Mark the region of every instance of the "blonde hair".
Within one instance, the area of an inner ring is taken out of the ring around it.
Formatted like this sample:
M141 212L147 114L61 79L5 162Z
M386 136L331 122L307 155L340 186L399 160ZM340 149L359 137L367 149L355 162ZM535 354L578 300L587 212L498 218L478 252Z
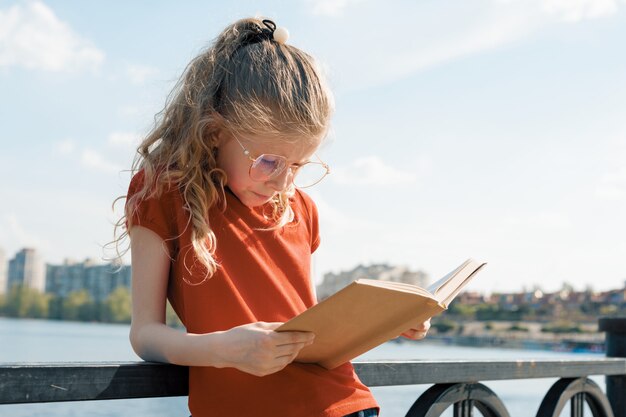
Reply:
M132 175L143 170L144 180L142 187L126 202L125 213L115 225L114 242L119 258L128 251L128 247L120 254L119 243L128 236L132 215L143 200L159 196L170 184L176 184L181 191L192 231L192 244L198 258L208 271L205 279L211 277L218 267L214 254L217 243L207 215L210 208L225 202L224 189L227 180L225 172L217 167L216 158L218 136L220 132L237 135L258 135L282 141L304 140L311 141L326 134L334 105L332 96L314 59L296 47L267 40L250 42L265 28L260 18L246 18L238 21L227 27L210 46L190 62L170 94L162 111L157 114L154 126L138 148L131 170ZM294 216L288 201L295 189L290 187L273 198L271 218L279 228L292 221ZM118 228L124 231L117 237Z

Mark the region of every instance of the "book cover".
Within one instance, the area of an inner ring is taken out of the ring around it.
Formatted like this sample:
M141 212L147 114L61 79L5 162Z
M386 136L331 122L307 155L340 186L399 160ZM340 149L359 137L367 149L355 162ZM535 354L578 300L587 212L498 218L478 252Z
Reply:
M332 369L381 344L398 336L411 327L444 311L452 300L486 263L469 259L426 289L413 285L404 283L366 279L358 279L336 293L280 326L276 331L312 331L316 336L314 343L302 349L295 362L316 363L328 369Z

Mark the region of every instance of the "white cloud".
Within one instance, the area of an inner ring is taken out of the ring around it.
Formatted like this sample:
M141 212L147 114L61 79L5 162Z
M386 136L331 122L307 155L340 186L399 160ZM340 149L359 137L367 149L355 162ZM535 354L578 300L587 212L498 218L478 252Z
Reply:
M505 229L520 231L518 230L538 229L554 231L562 231L571 229L572 225L570 218L567 214L555 212L539 212L539 213L524 215L510 215L503 218L502 223Z
M349 90L390 83L403 78L413 73L467 56L495 48L521 38L533 31L538 24L524 7L497 5L487 12L478 13L475 18L467 19L470 5L449 8L441 7L442 13L423 3L415 3L412 8L401 14L385 9L364 11L354 18L333 26L328 36L328 42L340 43L340 48L326 47L333 54L325 59L333 63L341 85L345 86ZM378 12L376 19L394 21L393 30L379 31L372 20L372 14ZM344 33L359 33L356 40L345 37Z
M130 105L125 105L118 108L118 112L120 115L127 116L135 116L139 114L141 110L138 106Z
M70 155L75 151L76 147L75 142L71 139L65 139L61 141L56 143L55 142L54 149L58 154L63 155L65 156Z
M317 190L311 189L311 196L315 202L319 212L321 238L323 243L316 253L315 264L315 281L320 281L323 273L350 265L354 265L369 259L370 248L377 245L378 239L372 239L372 236L379 236L384 232L385 225L377 219L367 219L360 217L359 213L352 211L348 214L335 205L328 202Z
M353 212L349 215L339 210L328 202L324 197L312 190L311 196L314 200L318 209L320 220L326 227L329 233L334 233L338 235L344 236L351 231L361 231L359 232L379 230L380 226L379 223L358 218Z
M620 187L616 186L612 184L602 184L596 188L596 191L595 195L599 198L603 200L614 201L619 201L626 200L626 190Z
M536 16L544 15L550 18L573 23L578 22L582 20L600 18L610 16L616 13L620 6L618 0L493 0L497 6L509 7L513 5L523 7Z
M37 1L31 1L14 5L8 9L0 10L0 67L9 67L13 66L46 71L75 71L85 69L96 70L104 60L104 53L89 42L78 35L65 23L58 18L51 9L41 2Z
M470 1L461 3L448 1L449 7L438 2L440 8L426 2L418 2L405 6L403 12L399 13L393 8L366 3L352 11L355 18L326 22L326 38L319 41L340 45L338 47L326 46L321 50L330 51L328 56L323 56L324 60L332 63L341 88L349 90L359 90L396 81L414 73L466 57L504 47L534 35L544 29L565 22L575 23L585 19L608 17L616 13L620 6L616 0L491 0L491 2ZM376 21L394 21L393 30L377 30ZM358 37L346 37L344 33L358 33Z
M5 215L3 221L12 245L18 247L31 247L39 249L48 246L45 240L29 232L23 228L20 222L15 214L11 213Z
M626 168L622 167L614 171L606 173L600 180L600 182L596 188L596 196L603 200L614 201L619 201L626 200Z
M154 99L149 102L145 103L137 104L130 104L120 105L117 109L116 113L120 116L126 118L132 119L132 121L141 120L149 120L153 119L154 115L162 110L162 105L159 99Z
M107 141L108 145L112 147L129 149L127 148L134 148L138 146L140 139L140 135L130 132L114 132L109 135Z
M158 69L153 67L140 65L129 65L126 70L127 75L133 84L141 85L145 83L149 78L153 78L159 72Z
M604 172L597 180L595 192L596 197L600 199L613 202L620 201L626 201L626 168L623 163L626 159L626 126L621 127L615 134L610 137L609 142L609 147L606 153L606 157L603 164Z
M84 167L96 172L111 173L119 173L123 168L119 164L119 160L124 156L133 155L139 139L139 135L128 132L112 132L107 139L107 146L113 150L115 155L120 156L120 158L114 158L115 162L111 161L100 152L93 149L85 148L80 149L72 139L65 139L54 144L53 149L55 154L79 164Z
M359 3L362 0L309 0L308 2L312 12L315 15L328 16L335 17L339 16L343 14L345 9L349 6Z
M122 169L122 167L108 161L97 152L90 149L86 149L82 152L80 161L82 165L90 169L102 172L109 173L119 173Z
M618 10L618 4L617 0L543 0L541 3L542 10L550 14L554 14L564 21L577 22L586 19L590 19L604 17L615 14Z
M332 180L340 184L351 185L364 185L385 186L403 185L416 182L416 174L401 170L387 164L374 155L355 159L349 166L334 168L331 176Z

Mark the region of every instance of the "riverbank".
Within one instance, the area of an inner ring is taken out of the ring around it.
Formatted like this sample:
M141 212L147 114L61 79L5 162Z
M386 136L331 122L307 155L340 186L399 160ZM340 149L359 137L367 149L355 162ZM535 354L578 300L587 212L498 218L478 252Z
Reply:
M476 347L494 347L508 349L535 350L558 352L585 353L605 353L604 340L600 341L585 341L566 339L555 341L551 341L527 339L508 339L503 337L491 336L448 336L434 335L427 338L429 343L453 346Z
M536 350L559 352L586 353L605 353L605 334L597 331L597 325L581 325L583 332L563 332L557 333L544 331L546 323L530 322L517 322L513 321L489 322L473 321L460 323L456 332L437 332L435 328L427 337L428 342L441 345L446 345L472 347L493 347L509 349Z

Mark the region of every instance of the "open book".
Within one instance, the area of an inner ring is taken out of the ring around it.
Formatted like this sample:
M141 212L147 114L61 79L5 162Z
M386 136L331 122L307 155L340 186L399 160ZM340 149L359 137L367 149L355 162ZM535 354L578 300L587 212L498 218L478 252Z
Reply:
M316 334L314 343L302 349L296 359L297 362L316 363L327 369L332 369L381 344L398 336L412 327L444 311L452 300L486 263L469 259L457 268L426 289L411 284L367 279L358 279L338 292L280 326L276 331L310 331Z

